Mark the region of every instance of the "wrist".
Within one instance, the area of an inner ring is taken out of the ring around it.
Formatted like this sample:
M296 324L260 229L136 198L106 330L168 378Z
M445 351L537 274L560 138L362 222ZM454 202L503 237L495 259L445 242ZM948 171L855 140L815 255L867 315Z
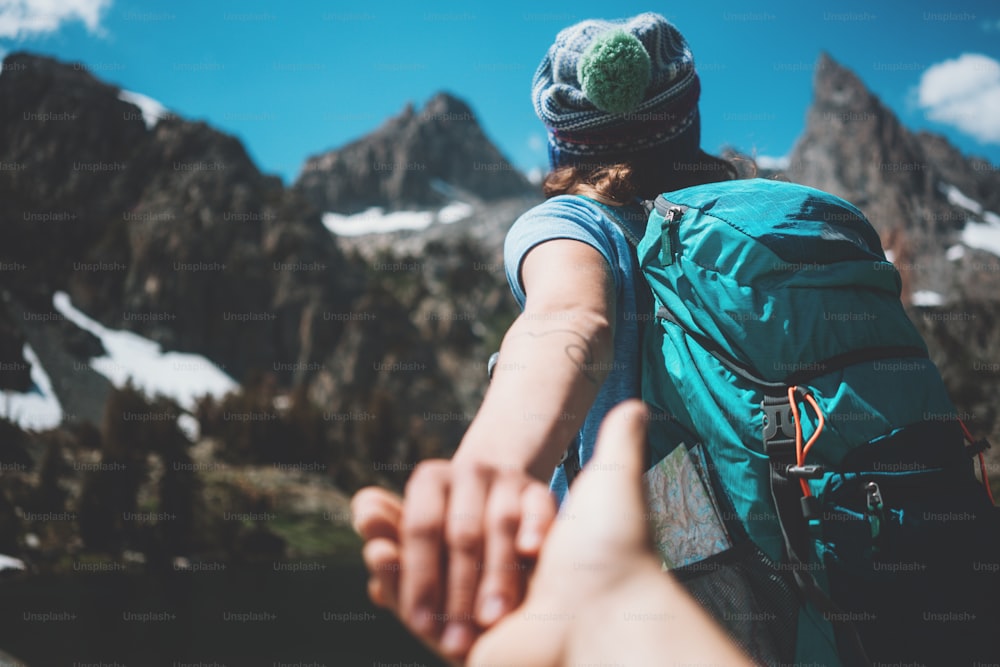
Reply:
M505 473L521 473L532 477L547 485L559 460L549 461L552 456L541 444L537 447L523 446L527 440L531 438L531 434L523 434L519 441L522 446L518 447L511 446L509 440L519 437L500 427L486 424L484 419L472 423L452 458L453 462L457 465L481 466ZM557 456L563 455L561 450Z
M642 664L646 664L639 656L649 656L654 665L664 655L660 649L665 629L677 624L677 610L671 603L672 596L677 595L676 586L663 571L659 560L651 555L629 569L629 574L604 593L588 600L569 632L566 647L567 655L571 657L569 664L592 662L599 659L611 662L626 655Z

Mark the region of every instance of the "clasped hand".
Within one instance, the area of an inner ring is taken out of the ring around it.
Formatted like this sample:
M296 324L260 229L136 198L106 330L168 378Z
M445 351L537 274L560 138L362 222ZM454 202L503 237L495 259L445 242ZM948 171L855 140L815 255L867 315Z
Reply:
M701 660L727 665L752 665L673 579L664 573L652 547L641 483L646 412L639 401L629 401L611 411L602 426L593 458L578 479L556 520L554 500L541 482L516 473L478 468L470 470L441 461L423 463L413 473L403 500L379 488L362 489L351 502L356 528L365 540L363 556L370 573L369 594L374 602L393 611L407 627L438 653L455 663L554 666L596 659L625 660L629 664L661 664L666 650L674 660Z

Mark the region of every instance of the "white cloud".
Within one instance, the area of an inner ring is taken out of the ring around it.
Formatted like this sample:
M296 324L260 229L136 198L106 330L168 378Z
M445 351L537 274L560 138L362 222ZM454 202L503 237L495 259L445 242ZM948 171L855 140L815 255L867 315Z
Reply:
M64 22L81 21L91 33L100 33L102 13L111 5L112 0L0 0L0 38L22 39L30 36L54 32L58 30Z
M917 92L919 104L929 119L951 125L983 142L1000 143L1000 62L987 56L979 54L964 54L957 58L932 65L922 75Z

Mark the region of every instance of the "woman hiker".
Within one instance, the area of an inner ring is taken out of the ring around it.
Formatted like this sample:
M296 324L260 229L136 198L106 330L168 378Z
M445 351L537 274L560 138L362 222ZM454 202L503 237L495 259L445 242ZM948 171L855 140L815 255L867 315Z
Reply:
M701 151L698 103L700 86L690 49L682 35L663 17L649 12L623 21L586 20L561 31L532 78L533 108L547 128L551 169L542 186L548 200L523 214L509 230L504 249L507 277L523 311L504 336L493 377L482 405L450 461L424 461L412 472L400 509L384 492L362 491L354 501L375 601L392 609L409 629L449 658L463 658L480 635L523 602L528 577L523 561L537 557L555 514L552 493L560 503L567 495L569 476L591 459L599 426L615 405L639 396L640 314L648 312L635 255L625 231L641 239L647 215L639 202L665 191L736 178L734 165ZM562 577L587 578L587 572L565 570Z

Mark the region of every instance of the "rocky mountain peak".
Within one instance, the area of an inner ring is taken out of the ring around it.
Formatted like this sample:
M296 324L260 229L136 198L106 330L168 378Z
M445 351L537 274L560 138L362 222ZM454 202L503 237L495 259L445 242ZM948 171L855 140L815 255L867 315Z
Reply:
M814 79L814 108L834 108L840 110L853 109L861 111L869 111L878 106L878 101L854 72L835 61L825 50L818 58Z
M376 205L390 211L441 206L457 196L465 200L492 200L532 193L533 189L524 176L511 165L484 133L474 112L464 101L447 92L439 92L418 111L409 105L370 134L341 148L308 158L294 188L319 210L353 214Z
M445 91L441 91L434 95L424 107L423 114L430 116L462 116L466 120L471 120L473 116L472 110L464 101L450 93Z

